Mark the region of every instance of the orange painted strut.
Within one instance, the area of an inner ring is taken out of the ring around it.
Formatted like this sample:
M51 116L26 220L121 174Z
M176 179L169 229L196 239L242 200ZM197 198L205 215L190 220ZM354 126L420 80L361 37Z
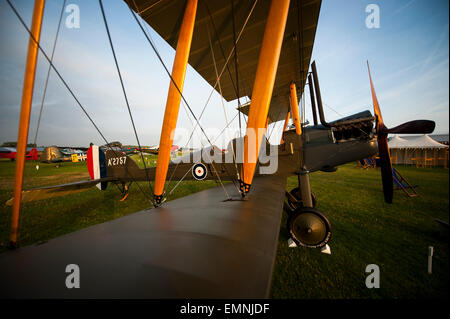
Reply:
M17 246L19 223L20 206L22 191L24 166L28 136L30 116L33 93L38 51L38 44L30 37L29 42L23 88L20 117L19 122L18 137L16 153L15 179L13 205L11 227L10 243L12 247ZM31 33L36 41L39 42L44 9L45 4L45 0L35 0L32 19Z
M296 87L295 83L291 83L290 88L290 100L291 110L293 118L293 121L295 125L297 135L301 135L302 131L299 116L300 116L299 112L297 96Z
M284 142L284 132L285 132L289 121L290 115L290 111L288 111L286 115L282 132L283 132L282 135L281 139L280 144L283 144Z
M244 141L244 162L241 174L242 178L240 188L242 195L248 192L253 179L263 134L265 130L264 127L268 112L281 50L284 34L289 8L290 0L272 0L265 28L258 64L255 80L253 87L246 134Z
M188 0L183 19L177 44L176 52L172 72L172 80L169 89L161 134L155 178L154 196L156 204L160 204L162 199L167 172L170 159L170 154L173 142L174 133L176 126L181 99L181 93L183 88L193 33L197 8L197 0ZM176 86L172 83L175 82Z

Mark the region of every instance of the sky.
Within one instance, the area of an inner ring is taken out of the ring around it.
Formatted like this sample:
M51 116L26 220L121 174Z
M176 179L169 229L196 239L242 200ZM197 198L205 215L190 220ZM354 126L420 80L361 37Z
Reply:
M369 60L373 79L385 124L390 128L413 119L430 119L436 122L435 134L449 134L449 0L369 0L323 0L321 8L312 59L316 61L326 119L330 121L365 110L373 110L366 61ZM76 4L80 11L79 28L68 28L65 23L70 13L64 13L54 58L54 64L108 141L119 141L125 144L137 145L112 55L98 2L90 0L67 0L65 5ZM170 79L122 0L103 0L111 34L141 145L159 144L160 134ZM28 39L28 34L4 0L0 1L0 142L16 141ZM37 141L37 145L88 146L90 142L101 145L105 143L58 78L51 72ZM226 103L223 111L221 96L215 91L200 121L210 140L214 141L226 125L224 113L230 121L236 114L237 101ZM197 118L213 88L189 66L183 93ZM42 28L41 44L47 55L51 54L63 0L47 0ZM48 67L46 59L39 54L28 141L33 143ZM194 120L181 105L174 142L182 147L192 130ZM149 28L151 36L167 67L171 69L175 51ZM11 0L28 25L31 24L32 0ZM379 28L368 28L366 6L376 4L379 9ZM283 122L269 125L272 143L278 143ZM194 148L208 144L201 132L196 129ZM312 122L309 93L306 89L305 110L306 119ZM229 137L223 135L215 142L221 147L225 147ZM229 127L238 128L238 122L236 118Z

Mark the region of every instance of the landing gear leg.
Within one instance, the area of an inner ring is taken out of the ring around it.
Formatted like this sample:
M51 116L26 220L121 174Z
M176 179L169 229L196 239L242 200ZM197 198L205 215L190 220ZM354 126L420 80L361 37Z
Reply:
M131 183L127 185L125 182L122 182L122 188L120 189L123 196L121 200L120 200L121 202L125 200L126 200L127 196L128 198L129 192L129 186L130 186L132 182L129 182Z
M309 176L309 172L300 172L298 175L298 180L301 194L301 198L303 203L303 207L314 207L312 198L311 193L310 183Z
M309 175L306 171L305 173L299 174L298 177L299 187L294 188L290 192L286 192L286 195L290 210L294 210L298 208L305 207L309 207L314 208L316 205L316 198L313 192L311 192L310 184L309 179Z
M287 227L292 239L297 246L303 246L313 248L322 248L327 244L331 237L331 226L327 217L321 212L314 208L316 204L316 199L314 195L311 191L309 176L309 172L301 172L298 176L299 187L286 194L287 196L290 210Z

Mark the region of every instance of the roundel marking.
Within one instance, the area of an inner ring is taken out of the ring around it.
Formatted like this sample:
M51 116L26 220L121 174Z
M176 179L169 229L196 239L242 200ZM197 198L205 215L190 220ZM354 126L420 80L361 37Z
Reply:
M201 163L200 163L193 165L192 171L193 177L197 180L202 180L206 178L207 174L207 169L205 165Z

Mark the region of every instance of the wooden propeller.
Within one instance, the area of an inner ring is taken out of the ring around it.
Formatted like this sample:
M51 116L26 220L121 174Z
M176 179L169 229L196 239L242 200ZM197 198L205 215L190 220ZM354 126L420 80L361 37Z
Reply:
M383 190L385 202L392 203L393 195L393 177L392 166L388 144L388 133L397 134L427 134L433 132L435 127L435 122L427 120L417 120L404 123L389 130L384 124L382 116L372 80L368 61L367 61L372 97L374 109L374 113L376 118L376 130L379 154L381 165L381 171Z

